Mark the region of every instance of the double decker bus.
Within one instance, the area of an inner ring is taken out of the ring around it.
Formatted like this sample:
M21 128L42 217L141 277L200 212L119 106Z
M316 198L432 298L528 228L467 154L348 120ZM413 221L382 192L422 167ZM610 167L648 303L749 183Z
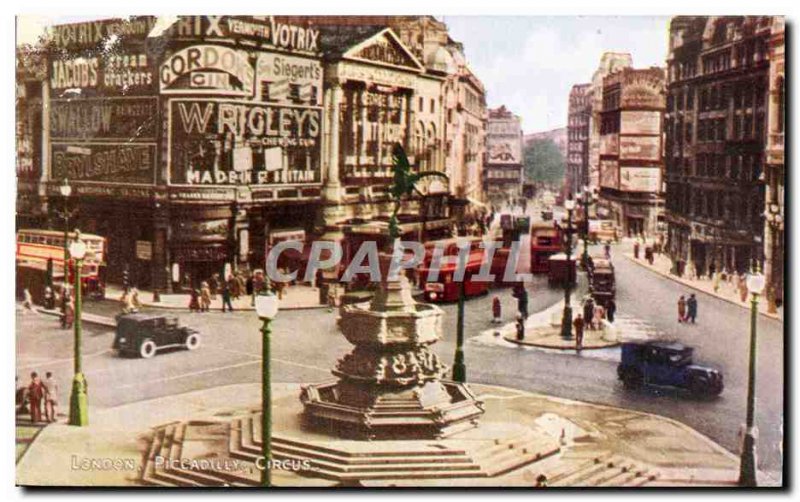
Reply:
M40 301L47 285L49 268L53 284L71 283L74 272L72 261L67 265L65 278L64 255L64 233L59 231L32 229L19 229L16 236L16 252L17 286L18 292L27 287L35 300ZM101 295L104 290L104 283L107 243L106 238L97 235L80 233L80 237L86 244L87 252L81 269L83 290L92 296ZM74 232L68 234L68 242L75 240L78 234Z
M426 244L426 253L423 263L418 269L419 286L424 292L424 300L432 302L451 302L459 299L459 283L454 281L454 276L458 267L459 259L459 251L461 246L469 246L469 251L466 263L464 278L464 293L466 298L488 293L489 283L484 281L473 281L472 277L479 274L485 255L485 249L481 247L482 239L478 237L461 237L432 241ZM439 273L435 281L429 276L432 267L434 250L437 246L441 246L445 249L440 262Z
M562 229L554 222L537 222L532 225L531 232L531 272L535 274L548 274L550 262L548 258L563 251L562 238Z

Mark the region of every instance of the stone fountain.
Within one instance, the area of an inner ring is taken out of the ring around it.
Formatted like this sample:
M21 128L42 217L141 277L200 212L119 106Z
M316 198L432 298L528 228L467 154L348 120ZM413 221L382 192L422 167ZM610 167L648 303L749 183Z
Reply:
M412 298L410 282L404 276L388 281L384 272L382 285L371 302L343 306L338 326L347 340L355 346L351 352L340 359L332 372L339 380L326 383L304 386L301 396L306 418L315 426L329 429L334 435L365 439L416 439L441 438L476 426L484 411L483 405L465 384L442 379L448 368L430 348L441 337L443 312L437 306L419 303ZM386 271L389 257L381 254L382 271Z

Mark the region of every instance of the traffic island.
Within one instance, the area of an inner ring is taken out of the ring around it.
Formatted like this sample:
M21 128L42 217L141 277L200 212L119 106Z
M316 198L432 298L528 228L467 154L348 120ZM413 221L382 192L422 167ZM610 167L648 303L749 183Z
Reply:
M574 487L693 486L734 486L738 475L738 459L711 440L679 422L656 415L574 401L500 387L471 384L470 388L487 408L480 426L439 440L374 441L339 438L307 425L303 418L303 405L297 398L302 388L296 384L273 385L272 483L277 487L362 486L533 487L538 485ZM209 486L256 487L259 481L260 430L260 384L240 384L191 392L93 412L94 422L86 428L55 424L44 429L17 466L17 484L27 486L122 486L201 487Z

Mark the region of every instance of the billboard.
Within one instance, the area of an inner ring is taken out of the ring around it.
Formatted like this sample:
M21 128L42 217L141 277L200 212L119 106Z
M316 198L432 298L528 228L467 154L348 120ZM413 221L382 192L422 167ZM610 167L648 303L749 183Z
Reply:
M120 140L136 142L156 140L158 121L158 103L156 97L113 97L109 98L89 98L68 100L56 99L50 101L50 136L52 141L87 141Z
M56 180L66 178L72 181L87 181L115 183L153 184L155 180L156 152L156 144L126 143L82 143L52 143L51 148L51 178Z
M620 139L620 159L648 160L657 161L661 160L660 136L622 136Z
M494 137L490 136L487 139L487 151L488 163L495 164L520 164L522 161L521 142L521 138Z
M600 145L600 155L619 155L619 143L620 139L618 134L606 134L601 136Z
M615 189L619 189L619 182L618 177L619 175L618 160L608 160L602 159L600 162L600 168L599 181L601 187Z
M286 106L269 103L206 99L172 99L169 105L169 179L171 184L186 185L307 185L320 183L320 149L322 118L322 110L317 107Z
M621 111L621 117L620 134L646 134L659 135L661 132L661 123L662 113L659 111Z
M71 97L76 94L83 98L99 95L152 95L156 94L154 71L150 64L150 58L143 51L121 49L93 54L69 57L52 57L48 66L48 81L54 97Z
M660 169L656 167L622 167L620 170L620 189L624 191L637 192L660 192L660 180L661 176Z

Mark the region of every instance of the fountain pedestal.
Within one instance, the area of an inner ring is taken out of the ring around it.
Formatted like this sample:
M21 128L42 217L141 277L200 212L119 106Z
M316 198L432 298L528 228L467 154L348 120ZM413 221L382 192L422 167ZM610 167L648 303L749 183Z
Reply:
M301 395L306 417L312 425L329 428L334 435L370 439L408 439L441 438L475 426L484 410L482 404L465 384L443 380L447 367L429 347L441 338L443 312L436 306L415 302L412 297L410 284L404 276L394 281L385 281L371 303L348 305L342 308L339 327L347 340L355 346L351 352L340 359L332 372L339 380L321 384L304 386Z

